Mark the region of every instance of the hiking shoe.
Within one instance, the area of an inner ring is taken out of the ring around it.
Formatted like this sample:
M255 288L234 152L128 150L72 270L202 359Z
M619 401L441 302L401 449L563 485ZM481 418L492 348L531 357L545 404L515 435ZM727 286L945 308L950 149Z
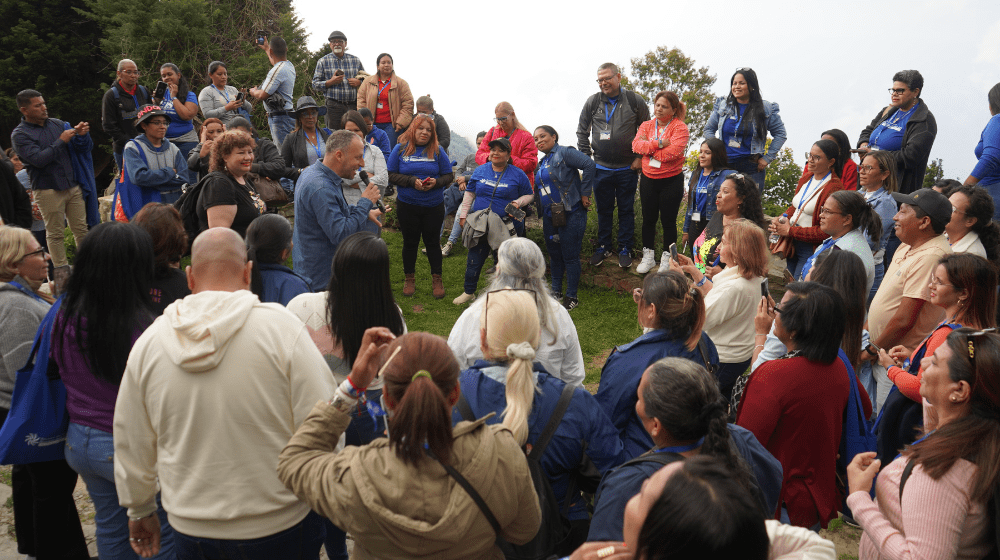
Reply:
M578 307L579 306L579 302L578 298L572 297L568 297L563 298L562 304L564 308L570 311Z
M625 269L629 268L632 264L633 260L629 250L627 249L622 249L620 253L618 258L619 266Z
M472 294L467 293L463 293L457 297L453 300L453 304L460 305L467 303L473 300L475 296Z
M662 254L659 268L657 272L664 273L670 271L670 252L665 250Z
M552 294L553 298L557 300L558 301L562 301L563 299L563 294L559 292L553 292Z
M640 274L644 274L648 272L656 266L655 253L653 249L643 248L643 258L637 267L636 272Z
M606 251L604 247L599 247L595 252L590 260L590 266L600 266L608 256L608 252Z
M453 242L449 241L441 246L441 251L442 257L446 257L450 255L453 248Z

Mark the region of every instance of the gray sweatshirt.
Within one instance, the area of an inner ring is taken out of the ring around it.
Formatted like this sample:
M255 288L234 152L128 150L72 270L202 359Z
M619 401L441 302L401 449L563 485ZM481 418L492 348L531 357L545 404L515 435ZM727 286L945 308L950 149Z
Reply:
M39 325L51 306L48 303L28 295L9 283L0 282L0 408L10 410L16 372L27 363ZM13 280L24 286L28 286L27 282L18 276Z

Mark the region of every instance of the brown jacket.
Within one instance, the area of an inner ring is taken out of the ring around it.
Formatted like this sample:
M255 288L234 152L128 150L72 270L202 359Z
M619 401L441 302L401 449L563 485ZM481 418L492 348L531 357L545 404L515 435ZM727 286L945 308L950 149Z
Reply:
M279 477L292 492L353 537L355 544L354 558L358 560L379 559L430 558L437 560L484 558L502 559L503 555L495 544L495 533L483 514L464 489L436 462L428 458L415 465L403 464L384 437L362 447L349 446L339 453L334 452L334 446L350 421L350 417L324 402L319 402L280 455L277 468ZM477 489L501 525L504 538L515 544L524 544L535 536L541 523L541 512L524 455L507 428L500 425L486 426L484 418L474 422L461 422L454 429L453 466Z
M408 127L413 118L414 98L406 81L393 74L389 88L388 101L392 122L401 126L400 131ZM357 105L358 109L367 107L375 116L378 99L378 73L364 79L357 92Z

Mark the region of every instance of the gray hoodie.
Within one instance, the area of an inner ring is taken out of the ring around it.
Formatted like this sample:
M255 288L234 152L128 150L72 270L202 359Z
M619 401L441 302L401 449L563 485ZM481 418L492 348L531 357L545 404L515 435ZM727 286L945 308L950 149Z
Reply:
M30 296L9 283L3 282L0 285L0 408L9 410L11 406L11 398L17 371L25 365L29 357L39 325L51 306L47 302ZM19 277L13 279L24 287L28 285L26 281Z

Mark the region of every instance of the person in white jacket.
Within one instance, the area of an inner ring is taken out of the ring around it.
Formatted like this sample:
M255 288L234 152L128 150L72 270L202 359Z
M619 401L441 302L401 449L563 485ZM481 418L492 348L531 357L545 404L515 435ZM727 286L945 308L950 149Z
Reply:
M276 475L278 455L321 396L332 394L335 387L325 363L303 323L278 304L262 304L249 290L252 262L247 262L244 241L228 227L205 230L195 241L187 274L191 295L168 306L162 317L146 330L133 347L119 391L114 420L115 478L121 505L127 507L132 548L146 558L159 548L159 522L153 514L158 483L164 508L175 531L175 547L178 557L316 558L323 539L322 519L284 487Z

